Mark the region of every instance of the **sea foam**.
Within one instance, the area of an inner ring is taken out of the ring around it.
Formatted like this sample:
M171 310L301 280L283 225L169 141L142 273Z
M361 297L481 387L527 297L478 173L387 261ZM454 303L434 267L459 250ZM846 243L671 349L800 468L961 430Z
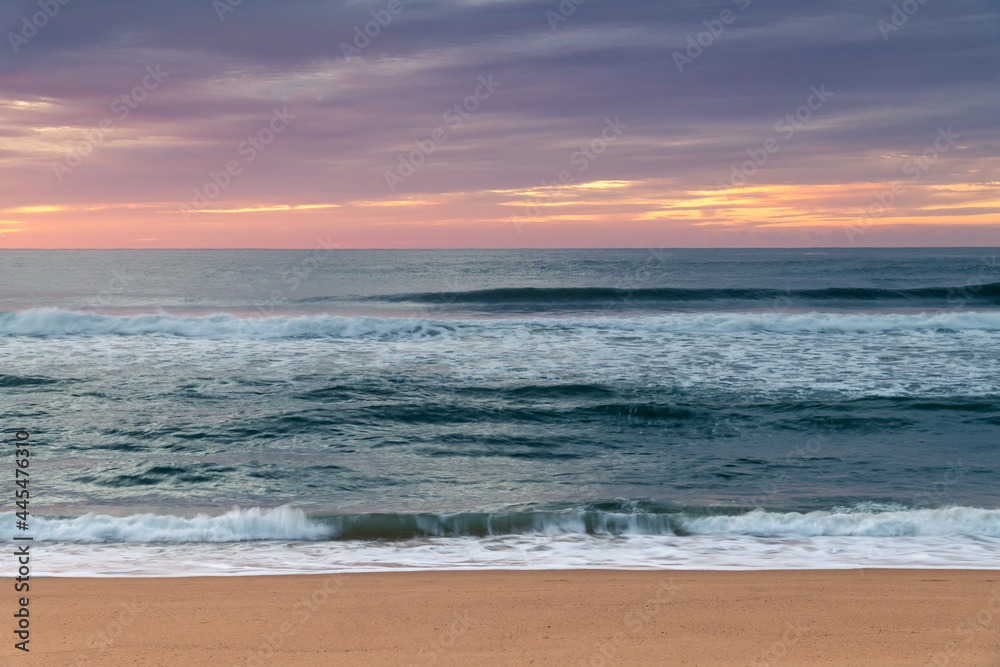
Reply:
M508 319L435 320L423 318L344 317L327 315L242 318L228 314L188 317L159 314L116 316L51 309L35 309L17 313L8 311L0 312L0 336L53 337L84 337L161 335L192 338L255 339L293 338L393 338L414 339L452 335L502 335L507 332L549 330L566 332L576 330L616 331L634 333L692 333L719 334L748 332L848 334L935 331L1000 331L1000 312L966 311L908 314L900 313L849 314L826 312L794 313L707 313L612 317L608 316Z
M202 514L192 517L153 514L149 513L118 517L91 513L77 517L61 518L33 516L30 525L34 541L90 543L144 543L235 542L251 540L319 540L330 536L331 532L328 528L309 520L301 510L286 506L267 510L256 508L234 510L218 516ZM7 514L0 532L0 539L10 542L17 533L13 514Z
M394 540L442 537L498 537L514 535L561 536L583 535L596 536L640 535L651 536L856 537L938 537L959 536L1000 538L1000 510L965 507L869 511L864 506L803 513L756 510L739 514L718 514L601 512L588 510L439 514L352 514L309 516L299 509L287 506L271 509L238 509L216 516L201 514L193 517L147 514L117 517L92 513L68 518L34 516L31 525L35 542L130 543L234 542L268 540L339 541ZM13 513L0 515L0 540L9 541L15 536Z

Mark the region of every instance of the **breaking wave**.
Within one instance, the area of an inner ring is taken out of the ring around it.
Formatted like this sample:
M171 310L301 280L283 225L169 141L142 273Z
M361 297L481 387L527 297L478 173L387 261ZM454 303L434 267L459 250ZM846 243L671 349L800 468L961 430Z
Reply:
M454 335L500 335L512 331L618 331L632 333L701 333L710 334L752 332L797 333L881 333L923 331L1000 331L1000 311L960 311L912 314L894 313L736 313L732 312L611 317L454 320L435 320L420 318L347 317L324 315L293 317L240 318L229 314L189 317L156 314L129 316L113 316L52 309L36 309L18 313L0 311L0 336L55 337L82 337L159 335L196 338L237 338L241 339L320 338L358 339L363 338L415 339Z
M36 541L87 543L208 543L277 540L397 541L419 538L483 538L515 535L584 536L702 536L805 537L941 537L956 536L1000 538L1000 510L965 507L930 509L904 509L897 506L875 507L867 505L810 512L775 512L758 509L743 513L711 514L711 508L679 512L625 511L630 503L621 503L618 511L587 508L559 511L527 511L445 514L423 513L348 514L308 517L303 511L286 506L268 510L256 508L234 510L219 516L199 515L191 518L150 514L119 517L91 514L70 518L34 517L31 530ZM6 514L3 520L0 539L11 541L15 534L13 514Z

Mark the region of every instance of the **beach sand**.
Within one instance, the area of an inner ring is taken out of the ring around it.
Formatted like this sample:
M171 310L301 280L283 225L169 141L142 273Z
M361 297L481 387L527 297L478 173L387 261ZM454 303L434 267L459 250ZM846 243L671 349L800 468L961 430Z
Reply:
M716 664L799 665L1000 665L1000 571L853 570L845 571L701 572L553 571L436 572L155 579L95 579L37 578L30 581L30 654L13 649L12 629L5 630L0 662L5 665L233 665L712 665ZM9 628L16 608L12 584L0 601Z

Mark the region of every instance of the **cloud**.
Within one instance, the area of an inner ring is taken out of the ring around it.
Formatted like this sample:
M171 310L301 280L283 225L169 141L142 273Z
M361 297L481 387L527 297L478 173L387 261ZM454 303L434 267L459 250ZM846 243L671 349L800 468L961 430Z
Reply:
M368 200L403 213L405 196L426 202L494 191L531 192L570 169L578 182L657 183L667 199L730 185L732 173L774 136L781 145L748 179L747 187L782 186L792 192L890 182L949 125L962 135L959 143L922 175L922 186L989 183L1000 179L999 143L994 97L998 81L1000 6L986 0L928 1L886 40L877 25L890 17L893 8L860 0L821 3L720 1L669 3L653 0L582 4L553 30L545 12L558 10L559 2L405 0L387 22L388 2L297 0L280 3L241 3L220 20L211 2L137 3L125 0L68 2L15 54L6 42L0 52L0 193L3 208L187 202L233 159L243 167L225 188L225 203L207 210L251 214L289 202L330 207ZM392 193L383 177L439 128L448 138ZM630 126L580 174L572 160L617 115ZM807 103L813 86L826 86L834 95L786 140L775 124ZM240 147L265 129L274 109L286 107L296 118L248 162ZM474 94L480 77L491 75L503 85L454 128L447 113ZM19 0L0 9L0 33L16 32L39 5ZM984 191L966 190L945 209L966 218L974 208L991 214ZM679 73L674 57L699 38L708 45ZM160 85L135 98L151 66L169 74ZM619 214L657 221L657 214L620 200ZM709 41L702 36L726 10L736 18ZM692 209L692 225L723 224ZM842 216L869 201L840 202ZM582 196L563 187L564 207ZM510 214L498 201L496 219ZM344 43L360 52L346 57Z

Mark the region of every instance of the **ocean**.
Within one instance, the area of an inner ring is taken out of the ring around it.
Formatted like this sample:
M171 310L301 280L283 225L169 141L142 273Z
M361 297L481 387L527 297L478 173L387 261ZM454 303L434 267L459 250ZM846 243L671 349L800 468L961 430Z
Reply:
M317 250L0 251L0 430L7 445L0 540L32 536L32 574L55 576L189 576L440 569L644 569L993 568L1000 560L1000 248L894 249ZM17 529L13 454L20 430L31 434L29 529Z

